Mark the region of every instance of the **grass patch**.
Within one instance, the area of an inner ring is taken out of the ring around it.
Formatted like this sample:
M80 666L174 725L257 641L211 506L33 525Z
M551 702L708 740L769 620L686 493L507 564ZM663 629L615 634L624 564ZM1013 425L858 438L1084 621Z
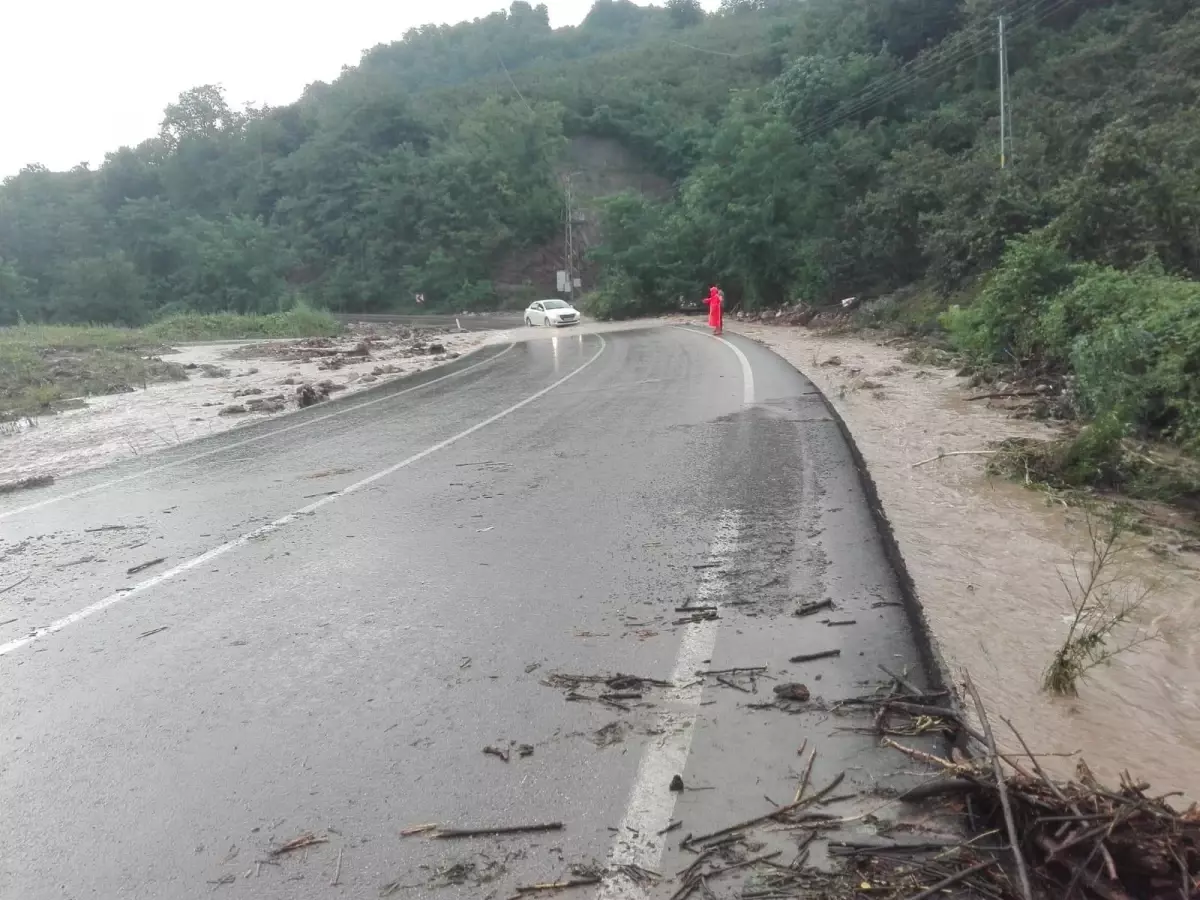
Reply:
M201 314L197 313L183 313L166 318L143 329L142 333L148 338L167 343L276 338L332 337L342 333L344 328L327 312L303 306L298 306L285 312L262 315L242 315L231 313Z

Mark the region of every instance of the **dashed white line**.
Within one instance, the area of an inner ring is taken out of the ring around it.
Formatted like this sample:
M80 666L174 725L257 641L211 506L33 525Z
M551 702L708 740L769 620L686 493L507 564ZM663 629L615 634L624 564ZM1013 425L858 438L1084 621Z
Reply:
M324 421L361 409L385 402L419 389L462 375L493 362L512 350L515 345L511 343L499 353L464 368L376 398L341 408L333 412L238 441L222 445L216 448L136 472L129 475L96 484L31 504L0 512L1 520L128 482L151 474L180 466L299 429L310 427Z
M583 371L598 359L608 345L599 335L600 347L592 357L568 374L517 403L450 437L315 502L221 545L122 591L117 592L22 637L0 645L0 656L6 655L40 638L53 634L217 558L256 539L272 533L323 507L372 484L477 432L536 401Z

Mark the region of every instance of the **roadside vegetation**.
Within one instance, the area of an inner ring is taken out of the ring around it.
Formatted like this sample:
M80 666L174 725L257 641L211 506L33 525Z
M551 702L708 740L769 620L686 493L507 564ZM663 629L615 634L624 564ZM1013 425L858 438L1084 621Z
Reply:
M1140 585L1125 565L1129 519L1128 511L1118 507L1101 515L1093 508L1087 508L1088 559L1085 566L1075 560L1070 577L1062 577L1063 588L1071 600L1072 612L1068 619L1067 633L1043 675L1043 690L1062 696L1077 696L1079 684L1096 668L1161 636L1155 627L1138 627L1136 617L1154 588Z
M331 315L299 306L287 312L260 316L228 314L211 315L185 314L173 315L143 329L108 326L68 325L22 325L0 328L0 422L23 418L31 419L61 410L80 398L126 392L157 382L187 379L185 368L163 356L173 344L188 341L283 338L336 335L342 328Z

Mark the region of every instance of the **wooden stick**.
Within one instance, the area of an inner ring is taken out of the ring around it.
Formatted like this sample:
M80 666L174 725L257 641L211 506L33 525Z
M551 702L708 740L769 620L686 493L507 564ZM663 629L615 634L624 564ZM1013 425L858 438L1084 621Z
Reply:
M335 871L333 878L331 882L331 886L337 886L339 883L342 864L342 857L344 848L339 848Z
M948 770L957 770L963 768L958 764L927 752L905 746L889 738L884 738L881 742L881 746L897 750L917 760L927 764L939 766Z
M986 739L987 745L992 755L992 765L1013 855L1016 861L1022 893L1024 900L1033 900L1033 895L1025 860L1019 845L1019 837L1016 827L1001 765L1000 756L985 708L968 671L964 670L965 684L973 699Z
M409 827L399 832L401 837L407 837L436 830L439 827L437 822Z
M834 649L808 654L803 654L790 658L789 662L794 663L802 663L840 656L840 649Z
M551 823L513 826L500 826L477 829L450 829L439 831L431 836L437 839L452 839L540 832L563 830L564 825L560 821Z
M32 573L28 573L24 577L13 583L1 589L0 590L0 595L14 589L27 581L32 577Z
M720 683L726 686L740 691L746 693L751 693L750 690L721 676L717 676L716 680Z
M981 862L951 875L934 884L909 898L907 900L927 900L945 889L963 881L978 873L983 871L995 865L997 860L993 859Z
M705 843L714 838L719 837L757 825L799 808L816 803L835 789L845 777L845 772L842 772L826 787L812 796L780 807L766 814L749 819L699 837L689 838L688 844Z
M699 670L694 673L697 677L744 673L749 672L763 672L767 671L767 666L757 666L755 667L744 667L716 670Z
M795 610L793 615L800 617L808 616L826 608L832 609L833 603L832 598L827 600L811 602L803 605Z
M918 696L923 696L924 692L917 688L913 683L893 672L884 665L879 664L878 668L891 678L906 691L910 694Z
M597 884L601 882L601 877L582 877L565 881L535 884L526 886L518 886L516 890L518 895L547 891L566 889Z
M1037 397L1042 395L1036 391L1010 391L1008 392L997 392L971 396L964 398L965 401L970 402L989 399L1009 399Z
M956 456L977 455L993 455L999 451L989 450L976 450L972 451L963 451L945 452L912 465L912 468L920 467L929 463L939 461L945 458Z

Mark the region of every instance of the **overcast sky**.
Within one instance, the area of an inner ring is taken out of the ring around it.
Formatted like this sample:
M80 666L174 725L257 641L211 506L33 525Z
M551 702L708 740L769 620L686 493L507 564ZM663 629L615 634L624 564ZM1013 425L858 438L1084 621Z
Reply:
M0 5L0 179L35 161L58 171L85 161L98 166L106 153L123 145L134 145L155 134L165 106L188 88L205 83L223 84L232 107L246 103L280 105L296 100L309 82L334 80L344 66L358 63L362 50L400 38L408 28L430 22L449 23L473 19L509 6L509 0L346 0L300 3L283 0L210 0L186 4L151 0L9 0ZM579 24L593 0L547 0L553 27Z

